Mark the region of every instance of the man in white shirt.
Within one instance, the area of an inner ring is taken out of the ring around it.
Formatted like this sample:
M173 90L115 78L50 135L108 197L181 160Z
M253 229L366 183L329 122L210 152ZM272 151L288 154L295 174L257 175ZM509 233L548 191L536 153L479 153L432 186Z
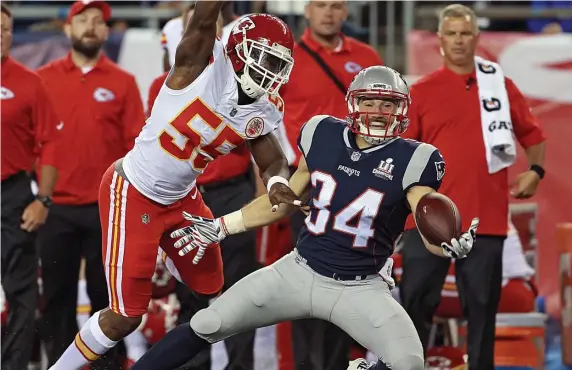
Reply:
M164 72L168 72L170 69L173 63L177 46L181 40L184 29L189 20L194 13L195 3L191 2L188 6L185 7L181 16L173 18L166 23L162 30L161 40L161 44L164 50L163 65ZM220 36L222 32L222 16L219 17L217 34ZM231 27L227 31L227 36L222 40L226 43Z

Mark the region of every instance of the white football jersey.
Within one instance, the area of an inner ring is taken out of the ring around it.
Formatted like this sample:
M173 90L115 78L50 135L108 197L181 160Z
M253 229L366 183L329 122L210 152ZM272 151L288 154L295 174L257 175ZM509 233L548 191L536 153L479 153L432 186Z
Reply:
M277 96L263 96L250 105L238 105L238 85L235 79L231 63L227 58L221 41L216 39L210 63L192 84L181 90L173 90L163 85L156 99L149 118L135 142L134 148L127 154L123 162L123 168L132 185L145 196L161 204L170 204L186 196L194 186L195 180L204 170L210 161L221 155L227 154L246 140L256 138L274 131L283 120L283 100Z
M183 17L178 17L170 20L166 23L162 30L161 41L162 46L168 53L169 58L169 62L171 66L174 64L175 59L176 49L181 40L184 29Z

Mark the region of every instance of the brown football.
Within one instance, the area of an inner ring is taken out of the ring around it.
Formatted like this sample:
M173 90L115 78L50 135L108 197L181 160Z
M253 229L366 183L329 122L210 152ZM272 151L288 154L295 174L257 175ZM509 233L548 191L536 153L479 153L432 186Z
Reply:
M442 242L450 243L451 239L460 237L461 233L461 218L458 210L453 201L444 195L435 192L424 195L420 200L416 208L415 217L417 224L419 230L426 240L432 244L439 246Z

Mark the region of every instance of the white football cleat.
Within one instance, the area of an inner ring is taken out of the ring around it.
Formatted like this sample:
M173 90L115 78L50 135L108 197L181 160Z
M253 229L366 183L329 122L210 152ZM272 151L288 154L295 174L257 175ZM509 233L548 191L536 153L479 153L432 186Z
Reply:
M348 367L347 370L366 370L370 368L370 367L368 363L365 359L361 358L360 358L350 362Z

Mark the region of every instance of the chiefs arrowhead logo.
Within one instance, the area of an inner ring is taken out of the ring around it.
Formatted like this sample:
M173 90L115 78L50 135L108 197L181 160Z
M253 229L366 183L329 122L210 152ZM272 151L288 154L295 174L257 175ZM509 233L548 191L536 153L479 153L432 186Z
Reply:
M255 118L250 119L246 125L245 132L246 137L250 139L252 139L256 138L261 135L264 129L264 121L262 118L258 117L253 117Z
M107 102L112 101L116 98L113 92L107 89L100 87L95 90L93 96L96 101L101 102Z
M12 91L5 87L1 87L0 94L1 100L6 100L11 99L15 97L15 95Z

